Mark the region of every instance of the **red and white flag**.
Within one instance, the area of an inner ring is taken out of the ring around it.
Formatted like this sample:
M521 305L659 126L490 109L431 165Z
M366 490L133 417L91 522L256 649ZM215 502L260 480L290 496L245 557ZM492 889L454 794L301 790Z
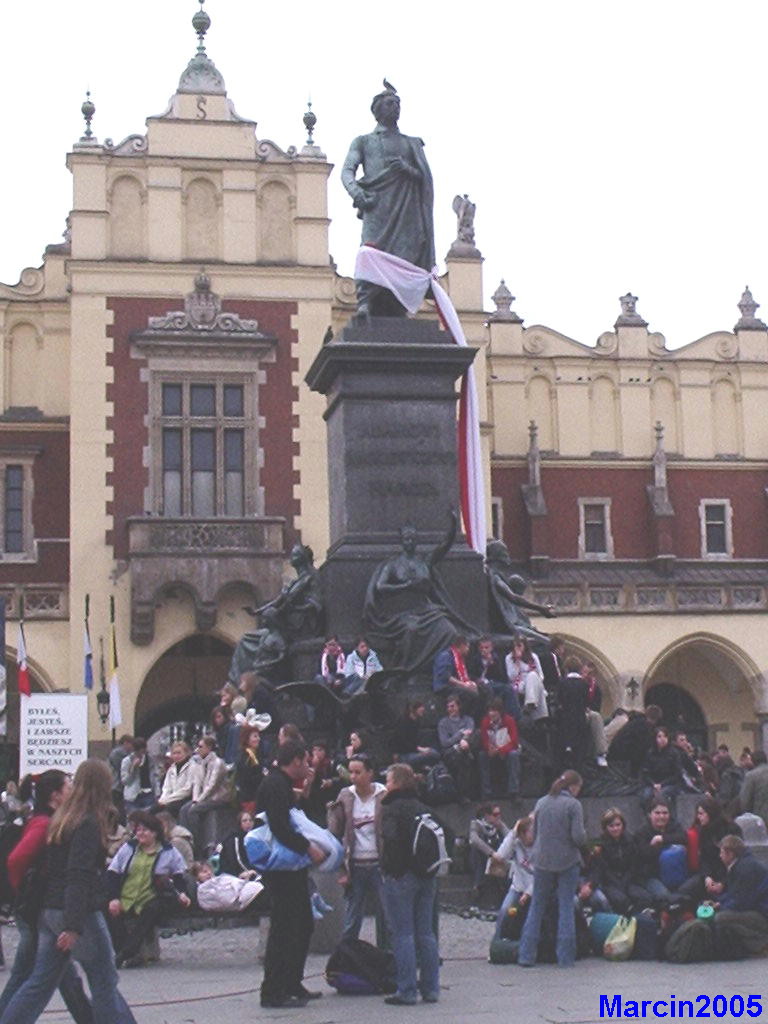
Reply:
M27 656L23 620L19 619L17 650L17 666L18 690L20 695L31 696L31 689L29 675L27 664Z
M459 479L462 517L468 544L484 558L486 549L487 531L485 509L485 489L480 432L479 407L474 367L470 365L462 379L459 409L458 432ZM442 324L458 346L466 347L467 343L457 314L449 296L437 281L437 268L427 271L403 259L370 246L362 246L358 252L355 269L355 278L372 282L390 290L409 313L414 313L419 309L430 284Z

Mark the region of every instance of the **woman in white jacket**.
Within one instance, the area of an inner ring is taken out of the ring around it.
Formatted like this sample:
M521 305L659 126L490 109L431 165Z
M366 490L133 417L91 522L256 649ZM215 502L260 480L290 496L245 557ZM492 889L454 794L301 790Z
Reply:
M232 799L226 764L216 753L216 739L212 736L202 736L197 746L198 761L193 762L192 789L191 799L182 807L179 816L179 823L189 829L195 837L196 853L199 841L198 834L201 816L212 810L231 805Z
M176 741L170 749L171 764L166 773L159 798L153 811L168 811L176 817L184 804L191 800L194 771L194 765L192 759L192 751L189 745L183 741Z
M533 892L534 872L533 852L534 832L532 815L520 819L507 834L496 852L496 856L509 862L509 888L498 912L494 938L500 938L503 922L511 908L525 906L530 900Z

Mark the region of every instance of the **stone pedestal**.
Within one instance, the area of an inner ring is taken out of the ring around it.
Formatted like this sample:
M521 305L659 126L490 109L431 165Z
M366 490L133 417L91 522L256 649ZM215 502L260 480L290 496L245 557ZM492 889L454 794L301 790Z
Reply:
M459 507L457 456L457 381L475 357L475 349L458 347L435 322L395 318L374 318L367 325L350 324L336 340L322 347L305 378L312 389L327 395L328 403L324 417L327 423L331 546L322 573L327 613L327 631L351 639L361 628L365 594L372 572L380 562L399 549L399 527L409 523L417 529L420 550L439 544L449 524L448 511ZM439 569L458 614L481 630L487 629L487 596L481 558L460 538Z

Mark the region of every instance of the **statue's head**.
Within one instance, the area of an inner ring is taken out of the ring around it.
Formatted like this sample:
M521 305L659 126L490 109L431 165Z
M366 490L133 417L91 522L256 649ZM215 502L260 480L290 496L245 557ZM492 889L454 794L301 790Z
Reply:
M501 563L508 563L510 559L508 550L504 542L497 540L492 540L487 543L486 550L486 559L488 562Z
M511 590L516 594L521 595L524 593L526 586L525 580L519 575L512 575L507 578L507 583Z
M388 127L392 127L397 124L400 113L400 99L395 89L384 79L385 89L374 97L371 106L371 110L377 122Z
M290 557L291 564L295 569L305 565L312 565L314 557L313 550L309 546L298 543L293 546Z
M401 546L406 553L411 554L415 551L417 539L417 532L415 527L411 524L405 524L400 529L400 534Z

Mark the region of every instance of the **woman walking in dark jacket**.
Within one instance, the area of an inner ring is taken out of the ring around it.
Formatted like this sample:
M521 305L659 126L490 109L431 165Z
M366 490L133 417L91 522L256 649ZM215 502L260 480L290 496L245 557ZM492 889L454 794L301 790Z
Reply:
M102 911L105 905L104 866L106 841L110 826L112 776L105 762L93 759L82 763L76 773L72 790L52 818L48 834L48 876L39 927L37 954L31 975L16 993L0 1019L0 1024L34 1024L42 1013L73 958L80 962L86 974L91 992L94 1024L137 1024L134 1017L118 990L113 948Z
M17 991L30 975L35 963L37 945L39 908L36 904L40 886L44 884L44 866L47 832L51 817L64 800L71 787L71 780L63 771L51 770L43 773L36 781L33 815L27 823L20 839L9 855L7 861L8 877L16 895L15 918L19 937L14 961L9 978L0 998L0 1018ZM73 966L69 965L62 976L59 986L60 993L73 1019L79 1024L93 1024L93 1013L79 976Z
M395 764L388 771L386 777L387 794L382 801L382 848L381 852L382 902L393 944L397 970L397 992L384 1000L391 1005L411 1005L416 1003L419 990L424 1002L437 1002L439 998L439 952L434 926L434 916L438 879L419 877L413 871L412 850L416 816L428 810L417 800L415 775L409 765Z

